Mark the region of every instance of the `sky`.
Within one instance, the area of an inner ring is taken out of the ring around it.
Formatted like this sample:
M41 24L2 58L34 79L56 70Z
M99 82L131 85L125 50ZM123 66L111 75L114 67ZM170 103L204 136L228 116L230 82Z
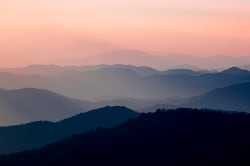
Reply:
M184 0L180 1L172 0L106 0L104 1L96 0L0 0L0 67L18 66L37 63L61 63L70 65L75 62L68 59L76 59L88 57L105 52L118 49L131 49L138 50L161 56L173 55L191 55L203 57L222 55L229 56L250 56L250 0Z

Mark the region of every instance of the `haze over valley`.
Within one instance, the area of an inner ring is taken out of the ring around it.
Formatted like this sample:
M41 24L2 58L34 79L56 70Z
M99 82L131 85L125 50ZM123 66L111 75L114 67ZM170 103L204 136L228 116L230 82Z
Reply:
M188 165L197 166L250 166L250 30L250 0L184 0L180 1L170 0L107 0L103 1L97 0L10 0L0 2L0 166L60 166L67 165L80 166L84 165L133 166L161 165L178 166Z

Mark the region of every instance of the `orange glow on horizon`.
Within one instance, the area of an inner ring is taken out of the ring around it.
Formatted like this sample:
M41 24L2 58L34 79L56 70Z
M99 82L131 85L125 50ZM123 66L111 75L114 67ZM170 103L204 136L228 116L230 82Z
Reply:
M157 52L162 55L166 55L174 53L179 54L189 54L197 56L211 56L220 54L232 56L250 56L250 3L242 0L236 1L238 2L222 0L219 3L214 0L209 1L185 0L180 4L173 0L160 0L156 2L152 0L138 0L135 2L131 0L126 1L110 0L104 2L100 2L96 0L88 0L84 1L76 0L60 0L46 1L26 0L20 1L16 0L0 2L0 56L2 60L0 66L11 66L28 64L33 63L52 63L61 58L80 57L87 57L106 50L122 48L129 49L136 49L148 52ZM83 41L84 45L78 45L79 41ZM85 41L93 41L90 45Z

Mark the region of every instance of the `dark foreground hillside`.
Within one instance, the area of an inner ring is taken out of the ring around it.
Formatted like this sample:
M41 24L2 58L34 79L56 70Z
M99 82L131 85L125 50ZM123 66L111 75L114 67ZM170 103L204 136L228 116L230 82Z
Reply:
M50 145L38 150L0 157L0 166L15 165L35 166L46 165L72 165L76 166L81 165L115 165L117 166L124 165L128 166L133 165L171 165L197 165L201 166L208 165L217 165L221 166L226 165L250 165L250 115L243 113L228 113L202 110L188 109L177 109L179 110L159 111L155 113L143 114L137 119L131 120L120 126L109 129L98 129L81 135L73 136L60 142Z
M20 125L5 127L0 127L0 154L4 154L39 148L47 144L49 144L70 136L73 134L78 134L86 132L92 129L96 129L100 126L107 128L110 128L121 124L125 122L129 119L137 118L139 115L139 113L125 107L118 107L120 106L110 107L109 106L82 113L72 117L55 123L51 122L45 122L41 121Z

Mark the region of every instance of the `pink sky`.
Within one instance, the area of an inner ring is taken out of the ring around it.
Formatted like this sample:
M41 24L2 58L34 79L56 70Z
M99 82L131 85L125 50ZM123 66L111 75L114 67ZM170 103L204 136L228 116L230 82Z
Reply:
M162 55L177 54L188 54L198 56L212 56L220 54L232 56L250 56L250 1L242 0L184 0L180 1L172 0L108 0L104 1L96 0L45 0L41 1L35 0L10 0L6 1L0 1L0 48L1 66L15 66L26 65L32 63L55 63L59 59L64 59L86 57L102 52L108 51L114 49L138 49L146 52L157 53Z

